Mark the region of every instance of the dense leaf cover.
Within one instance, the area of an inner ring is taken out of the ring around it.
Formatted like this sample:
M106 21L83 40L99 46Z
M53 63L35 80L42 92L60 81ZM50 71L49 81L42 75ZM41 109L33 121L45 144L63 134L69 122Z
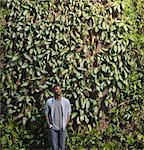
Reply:
M143 73L144 38L143 33L144 10L141 1L133 3L131 0L127 1L121 1L101 2L85 0L49 1L29 1L9 0L6 5L11 12L6 17L6 27L4 36L5 52L5 66L2 71L2 89L2 98L4 117L1 121L1 136L0 140L4 148L19 149L24 149L28 146L32 146L48 147L49 144L48 139L49 138L46 120L44 114L44 105L48 97L52 96L51 88L55 83L60 83L63 89L63 95L70 100L72 107L72 113L67 144L68 149L115 149L140 148L144 147L144 123L144 99L143 90L144 84L141 82L144 80Z

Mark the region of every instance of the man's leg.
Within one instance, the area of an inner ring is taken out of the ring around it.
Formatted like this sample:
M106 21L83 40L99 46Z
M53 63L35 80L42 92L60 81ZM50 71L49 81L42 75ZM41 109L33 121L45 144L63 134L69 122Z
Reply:
M58 150L58 132L56 131L52 128L50 129L51 133L51 140L52 150Z
M58 140L59 146L59 150L65 150L65 146L66 136L66 130L59 130L58 134L59 132Z

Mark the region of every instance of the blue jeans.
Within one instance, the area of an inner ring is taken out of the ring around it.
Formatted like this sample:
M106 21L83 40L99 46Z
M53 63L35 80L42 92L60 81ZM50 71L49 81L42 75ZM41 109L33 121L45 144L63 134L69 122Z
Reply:
M51 140L52 150L65 150L65 146L66 136L66 130L61 130L63 129L59 130L55 130L52 128L50 129L51 135Z

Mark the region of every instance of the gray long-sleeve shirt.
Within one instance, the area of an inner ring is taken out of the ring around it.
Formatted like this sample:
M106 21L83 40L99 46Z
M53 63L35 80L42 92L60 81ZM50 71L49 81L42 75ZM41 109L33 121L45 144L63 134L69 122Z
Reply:
M56 119L54 115L55 115L59 112L57 112L58 110L56 110L57 108L55 110L55 108L57 104L57 99L56 101L54 97L53 97L49 99L48 99L45 105L45 114L47 114L49 118L50 122L53 126L54 129L57 130L60 128L58 126L58 128L55 126L58 122L59 121L54 119ZM71 106L69 100L64 97L62 97L60 101L59 101L61 105L62 114L61 112L62 118L62 125L63 131L66 127L66 125L68 117L70 117L71 111ZM60 108L58 105L59 109L58 107L59 110L60 112ZM59 117L61 117L60 115Z

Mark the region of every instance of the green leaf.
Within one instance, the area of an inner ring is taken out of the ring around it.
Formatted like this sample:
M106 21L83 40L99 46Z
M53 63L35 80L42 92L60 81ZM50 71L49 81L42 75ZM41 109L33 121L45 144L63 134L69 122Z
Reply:
M12 61L14 61L18 60L20 56L18 55L20 54L16 54L12 57ZM9 57L9 56L8 55L8 57ZM11 56L10 57L11 59Z
M25 54L23 54L25 58L31 62L33 61L31 58L31 57L24 53Z
M21 85L21 87L25 87L30 83L27 81L25 82Z
M78 114L76 113L78 112L74 112L73 114L72 112L71 119L75 119L73 118L77 117Z
M30 27L28 26L26 26L24 30L27 31L28 31Z
M23 125L25 125L27 120L27 118L25 117L23 117Z

